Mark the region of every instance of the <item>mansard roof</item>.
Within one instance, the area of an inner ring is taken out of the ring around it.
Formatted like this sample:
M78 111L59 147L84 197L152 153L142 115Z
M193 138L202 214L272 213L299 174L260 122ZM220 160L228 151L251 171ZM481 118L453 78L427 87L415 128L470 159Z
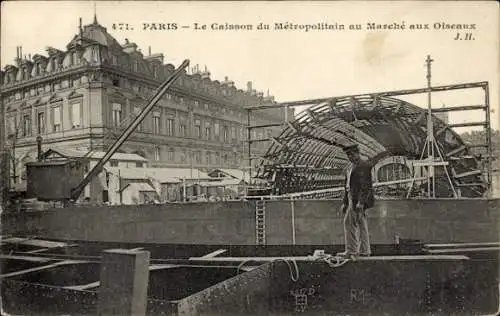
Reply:
M109 47L115 47L120 48L121 46L115 38L107 32L107 28L106 28L98 23L96 18L94 18L93 24L85 25L81 31L81 34L76 35L68 45L76 44L80 41L84 41L98 43L101 45Z

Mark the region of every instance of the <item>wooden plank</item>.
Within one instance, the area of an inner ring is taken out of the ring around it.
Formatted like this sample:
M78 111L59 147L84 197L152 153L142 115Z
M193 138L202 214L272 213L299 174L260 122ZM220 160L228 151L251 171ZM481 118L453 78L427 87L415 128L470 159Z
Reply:
M38 267L22 270L9 273L3 274L0 275L0 279L24 274L39 271L50 269L56 267L63 265L76 264L83 263L87 263L88 261L69 260L66 260L57 262L54 263L49 265Z
M224 249L219 249L217 250L212 252L206 255L202 256L202 258L212 258L224 253L228 250Z
M47 262L53 260L50 258L46 258L31 256L10 255L2 255L4 254L0 255L0 259L4 259L19 260L34 262Z
M312 262L321 260L321 257L305 256L293 256L289 257L229 257L211 258L193 257L188 260L199 261L241 262L245 261L252 262L264 262L284 260L290 261L294 260L297 262ZM360 257L356 257L356 261L423 261L446 260L468 260L468 256L458 255L407 255L403 256L380 256Z
M181 268L203 268L208 269L212 268L227 269L235 269L239 267L235 265L211 265L203 264L189 263L190 262L183 264L156 264L150 265L149 270L152 271L160 270L164 269ZM250 271L256 268L261 265L256 266L254 265L246 265L242 267L240 267L240 270L245 271Z
M500 242L484 242L480 243L456 243L436 244L425 244L424 247L427 248L431 249L442 248L456 248L477 247L485 247L496 246L500 246Z
M83 285L69 286L62 287L62 288L74 290L85 290L96 287L100 285L100 281L96 281L91 283Z
M25 245L41 247L46 248L57 248L71 246L67 243L63 242L57 242L44 240L38 239L29 239L27 240L21 241L17 244Z
M475 252L487 252L500 251L500 247L479 247L475 248L462 248L442 249L438 249L432 250L424 249L424 251L430 254L450 254L454 253Z
M2 243L17 243L27 240L28 238L11 237L4 239L1 240Z

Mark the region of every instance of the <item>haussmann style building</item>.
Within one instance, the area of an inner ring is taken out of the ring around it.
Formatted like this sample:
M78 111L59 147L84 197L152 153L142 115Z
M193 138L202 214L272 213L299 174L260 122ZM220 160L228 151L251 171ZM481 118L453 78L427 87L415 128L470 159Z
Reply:
M22 47L18 47L17 57L14 63L6 66L0 74L3 109L5 152L9 153L10 185L15 186L25 181L24 163L37 160L37 137L41 136L43 140L43 150L105 151L139 112L156 89L174 70L175 66L165 62L163 54L143 54L136 44L128 40L120 44L95 17L92 24L82 26L81 19L78 33L69 42L64 50L48 47L45 54L23 55ZM138 128L120 148L120 153L135 154L148 159L147 167L172 168L194 168L208 171L219 168L243 169L248 167L248 153L247 132L248 112L246 106L276 103L273 97L256 91L249 81L245 90L239 89L227 77L221 81L211 79L208 69L195 66L182 74ZM271 125L293 119L293 110L275 109L250 112L251 125ZM279 133L280 127L272 126L251 130L251 139L266 139ZM251 155L258 156L267 150L268 141L252 142ZM113 167L117 163L110 161L109 165Z

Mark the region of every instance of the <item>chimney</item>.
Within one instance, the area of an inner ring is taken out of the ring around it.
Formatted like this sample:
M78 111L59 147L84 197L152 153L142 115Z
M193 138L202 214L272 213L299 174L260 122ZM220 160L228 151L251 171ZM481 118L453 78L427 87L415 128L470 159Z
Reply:
M151 56L151 46L148 46L148 55Z
M18 67L20 65L21 57L22 59L21 52L21 46L17 46L16 49L16 55L15 62Z
M82 18L80 16L79 21L79 34L81 38L83 34L82 22Z
M251 93L252 91L252 81L248 81L247 84L247 92Z
M37 157L38 161L41 161L42 159L42 140L43 140L41 136L39 134L36 138L37 146Z

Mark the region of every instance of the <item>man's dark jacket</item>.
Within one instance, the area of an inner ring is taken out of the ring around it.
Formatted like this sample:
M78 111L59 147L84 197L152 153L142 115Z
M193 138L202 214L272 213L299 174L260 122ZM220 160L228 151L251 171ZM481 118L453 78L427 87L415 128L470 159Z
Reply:
M366 161L362 160L353 168L350 177L350 188L352 196L353 201L353 207L355 207L358 202L364 205L364 210L374 207L374 198L372 184L372 176L371 174L372 164ZM347 176L346 174L345 190L343 202L343 210L345 213L349 204L347 189Z

